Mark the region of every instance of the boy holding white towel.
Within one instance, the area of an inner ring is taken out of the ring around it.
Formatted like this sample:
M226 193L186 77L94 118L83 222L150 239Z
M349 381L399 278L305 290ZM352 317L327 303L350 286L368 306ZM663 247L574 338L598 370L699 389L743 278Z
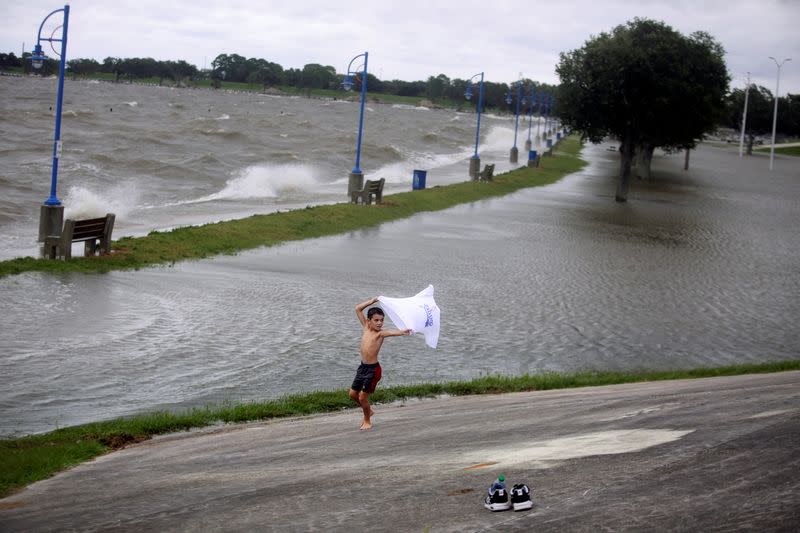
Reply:
M405 329L383 330L384 316L383 310L377 307L370 309L365 318L363 310L379 301L376 297L356 305L356 314L362 326L362 335L360 345L361 362L348 395L363 409L363 421L360 427L361 430L368 430L372 428L371 417L374 413L369 403L369 395L374 392L376 386L381 377L381 368L377 358L384 339L391 336L402 336L411 334L411 329Z

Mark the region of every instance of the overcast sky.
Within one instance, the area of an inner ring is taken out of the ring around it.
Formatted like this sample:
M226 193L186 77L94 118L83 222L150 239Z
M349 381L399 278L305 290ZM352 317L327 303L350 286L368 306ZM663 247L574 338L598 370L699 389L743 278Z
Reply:
M587 39L638 16L663 21L685 35L700 29L713 35L724 46L732 87L743 87L749 71L753 82L775 91L777 68L771 59L794 58L782 67L779 94L800 93L800 0L555 0L535 2L500 0L358 0L247 1L237 0L71 0L67 58L150 57L160 60L185 60L201 68L210 66L213 59L223 53L266 59L288 68L301 68L308 63L331 65L343 73L352 57L369 50L368 71L381 79L422 80L442 73L451 78L468 78L482 70L490 81L509 82L522 76L541 82L558 83L555 67L560 52L580 48ZM64 5L50 0L0 0L0 52L31 51L40 23L48 13ZM60 13L48 20L61 22Z

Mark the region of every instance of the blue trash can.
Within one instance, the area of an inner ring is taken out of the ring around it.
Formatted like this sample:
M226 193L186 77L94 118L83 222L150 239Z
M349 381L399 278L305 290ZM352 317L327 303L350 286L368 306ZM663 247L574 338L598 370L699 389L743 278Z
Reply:
M426 179L427 171L423 170L414 170L413 173L412 190L420 190L425 189L426 185Z
M546 142L546 146L548 149L553 147L553 142L552 138L548 138Z
M529 156L528 160L531 161L536 161L537 157L537 150L530 150L529 152Z

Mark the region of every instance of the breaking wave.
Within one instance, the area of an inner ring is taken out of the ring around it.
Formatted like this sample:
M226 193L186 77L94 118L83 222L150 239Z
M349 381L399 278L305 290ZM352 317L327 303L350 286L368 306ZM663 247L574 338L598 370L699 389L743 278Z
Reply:
M203 202L219 200L234 200L268 198L275 198L287 193L311 191L320 184L316 178L314 168L308 165L298 164L262 164L245 168L227 182L223 189L218 192L198 199L193 202Z

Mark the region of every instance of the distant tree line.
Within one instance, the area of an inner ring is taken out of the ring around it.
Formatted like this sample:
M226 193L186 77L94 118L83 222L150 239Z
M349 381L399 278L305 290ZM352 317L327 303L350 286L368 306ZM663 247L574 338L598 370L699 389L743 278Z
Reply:
M313 63L307 64L301 69L284 69L281 65L261 59L243 57L237 54L220 54L212 62L212 68L208 74L212 80L262 84L266 87L278 85L293 87L300 89L324 89L339 90L343 75L336 72L335 67ZM466 104L464 96L468 81L461 79L451 79L444 74L429 77L427 81L380 80L368 71L367 76L367 88L370 93L378 93L425 98L434 102L448 100L474 106L477 102L478 88L474 86L474 98L472 104ZM505 83L484 82L484 107L489 108L507 108L506 97L510 86ZM537 86L548 92L554 92L556 87L543 84L538 84L530 80L523 80L527 87ZM354 91L361 91L361 79L356 77L354 85Z
M200 70L185 61L160 61L150 58L123 58L107 57L101 63L93 59L82 58L67 60L68 74L75 77L93 76L100 73L113 75L114 81L132 81L157 78L161 84L167 79L177 84L189 84L198 80L211 80L212 86L221 87L223 82L234 82L261 85L265 89L276 86L291 87L299 89L319 89L340 90L343 74L337 73L335 67L313 63L307 64L301 69L295 68L284 69L280 64L257 58L246 58L237 54L220 54L212 61L210 69ZM424 98L433 102L450 101L464 108L475 108L479 96L477 84L473 88L474 95L471 102L465 100L464 95L468 81L457 78L452 79L445 75L431 76L425 81L381 80L368 72L367 77L367 90L372 93ZM484 109L510 110L516 106L506 104L506 96L510 89L509 84L484 81ZM40 70L34 71L27 58L30 54L26 53L24 59L11 54L0 54L0 68L21 68L24 72L37 72L46 76L58 73L58 60L48 59ZM555 86L535 82L531 80L522 80L526 87L536 87L537 93L545 92L553 93L557 90ZM360 77L355 78L354 92L362 90Z

